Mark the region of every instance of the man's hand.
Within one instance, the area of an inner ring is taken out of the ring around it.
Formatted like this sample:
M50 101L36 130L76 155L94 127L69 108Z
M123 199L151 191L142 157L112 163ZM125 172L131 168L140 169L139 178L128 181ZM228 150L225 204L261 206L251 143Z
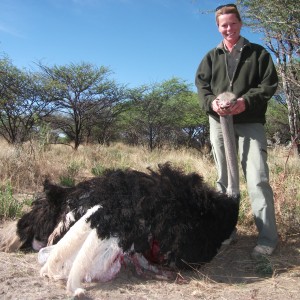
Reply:
M231 108L231 114L234 115L239 114L245 111L246 107L246 103L244 99L242 98L238 98L236 102Z
M212 103L212 108L217 114L221 116L228 115L234 115L239 114L244 111L245 111L246 107L245 101L243 98L239 98L233 103L228 102L224 106L224 102L220 103L220 102L217 97Z

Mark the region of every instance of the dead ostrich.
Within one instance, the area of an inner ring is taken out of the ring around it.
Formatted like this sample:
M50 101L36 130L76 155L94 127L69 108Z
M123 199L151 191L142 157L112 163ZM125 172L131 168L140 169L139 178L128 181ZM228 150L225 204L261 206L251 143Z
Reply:
M131 170L109 170L100 178L94 191L90 190L89 198L98 197L98 204L94 206L68 230L62 239L53 247L41 249L40 254L50 251L49 257L43 261L44 265L41 270L41 275L56 279L67 279L67 292L77 296L85 293L81 286L82 281L98 280L105 281L112 279L119 272L124 259L133 262L139 275L145 271L150 270L160 277L168 278L173 274L168 271L161 271L157 266L169 267L175 270L200 265L211 260L215 256L223 241L229 237L237 222L238 212L238 203L235 199L216 192L205 184L202 177L196 173L184 174L181 169L172 168L170 164L160 165L157 173L150 169L150 174Z
M238 204L235 198L217 192L206 184L201 176L195 173L186 174L181 170L167 163L159 166L158 171L150 170L146 173L133 170L108 170L101 176L80 183L72 188L66 188L45 182L45 191L33 206L32 210L23 216L17 224L17 233L22 244L33 245L37 240L44 245L48 242L52 246L42 248L39 253L40 261L44 264L41 270L41 275L56 279L67 279L67 292L77 295L84 293L80 286L82 281L100 280L105 281L114 278L120 270L124 259L131 261L140 275L150 271L158 276L171 277L169 270L161 272L161 267L167 267L175 270L198 266L209 261L216 255L224 240L228 238L236 226L238 215Z

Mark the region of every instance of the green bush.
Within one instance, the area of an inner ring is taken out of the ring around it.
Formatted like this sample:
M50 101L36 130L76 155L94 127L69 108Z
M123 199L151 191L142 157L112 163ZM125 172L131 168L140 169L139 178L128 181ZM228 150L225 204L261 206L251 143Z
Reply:
M60 176L60 184L65 186L72 187L74 186L76 181L76 177L78 174L80 170L81 166L79 163L72 161L74 162L71 162L66 171L65 174Z
M104 166L97 164L99 165L94 166L91 171L91 173L95 176L101 176L105 170L106 168Z
M1 189L0 190L0 219L4 219L18 217L21 215L23 206L23 202L21 202L14 198L12 188L10 183L9 182L6 186Z

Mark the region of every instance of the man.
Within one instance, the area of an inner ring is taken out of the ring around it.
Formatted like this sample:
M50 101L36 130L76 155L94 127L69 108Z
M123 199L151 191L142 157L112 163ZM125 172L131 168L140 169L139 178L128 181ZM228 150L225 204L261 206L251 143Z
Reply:
M218 29L224 39L218 46L207 53L198 67L195 80L201 105L209 116L210 130L210 137L214 156L218 172L217 187L221 192L226 192L227 184L227 170L223 138L219 119L219 115L233 115L234 128L243 172L247 182L247 186L258 234L257 244L251 255L254 259L264 255L271 255L275 249L278 242L278 236L275 218L273 192L269 182L269 172L267 162L267 143L264 125L266 121L265 117L268 101L275 93L278 82L278 77L270 54L261 46L250 42L240 35L242 20L235 4L231 4L219 6L216 10L216 21ZM217 96L228 90L237 96L237 101L224 109L218 101Z

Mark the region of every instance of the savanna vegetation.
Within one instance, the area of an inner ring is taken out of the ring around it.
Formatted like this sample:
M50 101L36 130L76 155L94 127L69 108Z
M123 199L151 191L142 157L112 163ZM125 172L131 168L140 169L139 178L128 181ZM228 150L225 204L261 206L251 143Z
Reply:
M17 68L6 54L0 58L0 135L1 139L0 176L0 218L19 216L23 203L28 203L27 197L15 202L14 194L27 193L31 199L34 192L40 190L45 176L49 176L56 182L67 185L72 185L86 177L100 175L104 168L121 168L130 167L143 170L149 165L154 167L161 162L170 161L183 167L186 172L195 171L203 174L207 181L213 184L215 172L209 157L208 118L199 107L199 101L192 85L179 78L175 78L130 89L124 84L117 83L112 77L112 72L107 66L96 66L86 62L75 64L47 66L37 62L35 71ZM275 194L277 216L283 232L294 232L299 224L299 134L300 130L299 79L299 9L296 0L256 1L240 1L236 1L242 13L245 25L264 35L266 46L275 58L280 80L278 91L269 104L266 128L269 141L273 148L270 152L271 179ZM251 224L250 211L245 187L242 187L243 200L240 215L240 223Z
M156 149L150 152L147 147L126 145L122 143L116 143L109 145L82 145L75 151L71 151L69 146L57 144L46 144L35 141L28 142L17 147L2 140L0 146L2 150L0 156L0 166L1 170L0 179L1 190L0 195L0 216L2 220L19 216L25 208L26 209L33 199L35 193L42 191L43 180L47 177L54 182L67 186L71 186L85 179L101 175L106 168L132 168L146 172L148 167L156 169L158 164L169 161L175 166L182 168L186 172L196 172L202 174L206 182L213 186L216 178L216 172L213 160L209 152L204 154L197 150L188 148L174 149ZM280 233L283 239L290 235L299 234L300 222L300 166L298 158L291 155L291 148L277 146L269 150L269 162L271 183L274 189L276 214ZM242 179L241 184L242 198L240 212L239 225L249 230L255 230L245 183Z
M192 85L179 78L175 78L130 89L124 84L117 83L112 77L112 72L107 66L96 66L86 62L75 64L47 66L37 62L35 71L17 68L6 54L0 58L0 130L1 144L0 165L1 169L0 180L1 189L0 198L1 209L0 218L12 217L21 214L22 204L28 204L27 196L16 202L13 195L26 193L31 200L33 194L41 188L46 175L56 182L66 185L72 185L87 177L100 175L104 168L121 168L130 167L145 171L147 166L155 167L157 163L169 161L183 168L186 172L195 171L203 174L206 180L213 185L215 177L215 171L210 155L208 118L200 108L198 98ZM271 179L275 194L277 217L281 226L281 232L296 232L300 217L299 208L299 112L299 8L295 0L273 1L263 1L236 1L242 13L245 25L263 34L266 46L274 56L280 79L280 83L276 95L270 100L267 116L266 130L271 148L269 156ZM242 184L243 200L240 215L240 223L246 225L253 225L244 181Z

